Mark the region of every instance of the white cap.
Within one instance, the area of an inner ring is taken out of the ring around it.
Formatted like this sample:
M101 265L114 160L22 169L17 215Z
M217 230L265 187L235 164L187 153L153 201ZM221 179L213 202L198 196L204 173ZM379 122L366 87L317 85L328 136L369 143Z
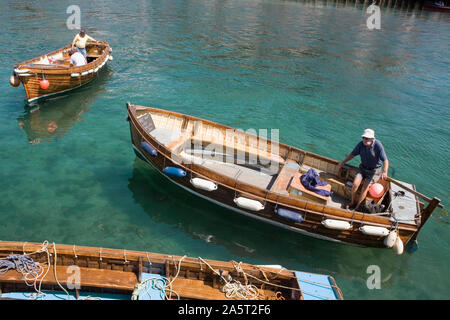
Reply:
M362 135L362 137L370 139L374 139L375 137L375 135L374 130L370 129L365 129Z

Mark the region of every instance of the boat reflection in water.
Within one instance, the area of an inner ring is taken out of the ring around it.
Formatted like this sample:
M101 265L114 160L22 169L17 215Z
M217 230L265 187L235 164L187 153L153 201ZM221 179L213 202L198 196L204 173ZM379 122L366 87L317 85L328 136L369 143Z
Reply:
M103 94L106 90L104 86L105 81L110 77L110 70L105 70L96 80L80 88L63 95L59 95L36 104L32 105L26 104L24 110L24 114L17 118L18 124L25 132L30 144L38 144L42 142L50 142L58 138L62 138L76 123L83 121L83 114L89 111L91 106L95 101L97 97Z

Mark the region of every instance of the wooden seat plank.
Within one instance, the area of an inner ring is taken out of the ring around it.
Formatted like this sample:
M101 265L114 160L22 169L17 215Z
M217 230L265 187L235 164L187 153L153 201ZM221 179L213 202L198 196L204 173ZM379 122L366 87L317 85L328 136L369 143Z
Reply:
M287 195L289 186L295 175L298 171L298 166L295 162L291 160L287 160L285 164L281 170L280 171L274 183L271 188L271 191L274 192Z
M137 277L135 273L115 270L98 269L79 267L80 271L80 283L81 287L93 287L132 291L137 281ZM57 266L56 269L57 279L63 286L67 285L68 279L73 284L73 277L75 273L74 269L68 269L68 266ZM24 282L23 275L15 270L10 270L4 274L0 274L0 282L19 283ZM42 281L42 285L56 285L57 282L54 276L53 266L51 266L47 274L45 275L48 267L44 266L44 273L45 277ZM43 278L39 278L38 282L42 279ZM70 275L72 278L69 279Z
M326 203L329 197L330 196L323 196L316 193L305 188L301 182L300 178L302 174L298 173L297 172L294 176L290 185L290 188L296 189L300 191L304 194L306 194L322 203L322 201ZM324 190L331 191L331 186L332 185L328 184L324 186L317 186L316 188Z

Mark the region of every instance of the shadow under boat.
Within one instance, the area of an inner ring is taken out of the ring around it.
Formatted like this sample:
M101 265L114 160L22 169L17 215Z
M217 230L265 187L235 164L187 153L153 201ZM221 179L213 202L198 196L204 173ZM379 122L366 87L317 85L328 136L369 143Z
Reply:
M106 91L105 82L110 78L112 73L107 67L95 80L81 87L66 93L62 93L30 104L26 103L24 107L24 114L17 118L18 124L25 132L28 140L30 144L38 144L42 142L50 142L57 138L61 138L75 125L79 122L83 121L83 115L89 111L92 104L94 104L96 99Z

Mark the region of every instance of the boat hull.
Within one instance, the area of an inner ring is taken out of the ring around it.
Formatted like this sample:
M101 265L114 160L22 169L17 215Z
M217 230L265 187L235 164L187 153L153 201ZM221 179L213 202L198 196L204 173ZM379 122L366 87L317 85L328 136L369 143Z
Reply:
M450 7L443 7L431 4L425 4L424 3L423 8L430 11L447 12L450 12Z

